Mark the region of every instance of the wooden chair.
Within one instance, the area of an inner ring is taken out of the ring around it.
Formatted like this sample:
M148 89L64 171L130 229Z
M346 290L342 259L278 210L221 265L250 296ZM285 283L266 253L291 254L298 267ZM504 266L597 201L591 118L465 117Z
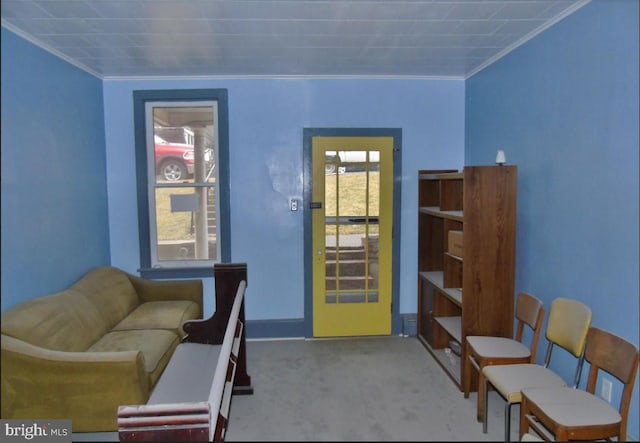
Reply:
M517 321L515 338L487 336L466 336L467 363L465 367L464 384L463 389L465 398L468 398L471 384L471 367L475 368L478 374L477 419L483 422L484 414L484 377L481 370L486 366L525 363L535 363L536 353L544 316L544 307L542 302L536 297L525 292L520 292L517 299L515 317ZM526 325L533 333L529 347L522 341Z
M563 387L567 385L563 379L549 368L553 348L557 346L573 355L577 359L573 387L578 387L584 361L584 351L587 334L590 326L592 315L591 309L586 305L576 300L565 298L556 298L551 304L546 332L546 337L548 344L543 365L528 363L486 366L481 370L485 378L484 395L484 410L487 410L489 389L491 385L506 401L505 412L505 442L510 441L511 406L521 402L521 390L530 387ZM487 433L487 412L483 418L483 432Z
M526 434L530 427L547 441L587 440L606 439L617 437L618 441L626 440L627 419L629 407L639 362L638 348L633 344L604 330L591 327L588 333L585 352L585 359L590 365L586 390L566 388L527 388L522 390L522 397L520 421L520 436ZM603 371L613 376L624 384L618 410L595 394L599 371Z

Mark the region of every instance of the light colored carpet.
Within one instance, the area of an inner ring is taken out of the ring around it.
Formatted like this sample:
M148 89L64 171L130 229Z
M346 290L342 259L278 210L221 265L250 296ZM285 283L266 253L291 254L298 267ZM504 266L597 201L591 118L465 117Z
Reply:
M501 441L504 437L504 401L494 392L490 393L488 434L482 433L482 424L476 421L476 392L466 399L418 340L414 337L373 337L369 338L308 340L247 341L248 372L252 379L255 394L248 396L233 396L226 441ZM519 408L512 407L512 441L517 441Z
M367 338L307 340L247 340L247 366L254 390L254 395L233 396L226 441L239 441L504 441L504 401L496 392L490 392L488 434L482 433L482 424L476 421L476 392L466 399L416 337L373 337ZM73 441L118 441L117 432L72 434ZM512 407L511 441L518 441L519 406Z

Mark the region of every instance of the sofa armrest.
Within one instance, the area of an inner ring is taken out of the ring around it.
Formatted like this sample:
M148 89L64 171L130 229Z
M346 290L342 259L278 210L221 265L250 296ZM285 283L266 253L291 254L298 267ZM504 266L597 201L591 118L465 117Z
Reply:
M2 334L1 412L4 419L44 418L49 419L72 419L73 432L117 431L117 407L122 404L145 403L149 396L149 382L143 354L138 351L104 352L67 352L44 349Z
M203 284L201 280L192 279L190 280L163 280L159 281L151 280L127 274L137 293L141 302L173 300L188 300L193 301L199 305L202 311L203 301Z

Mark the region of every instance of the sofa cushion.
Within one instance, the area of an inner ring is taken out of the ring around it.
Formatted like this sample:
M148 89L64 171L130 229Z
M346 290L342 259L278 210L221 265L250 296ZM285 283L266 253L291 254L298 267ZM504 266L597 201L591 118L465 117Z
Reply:
M182 337L186 334L182 329L182 325L185 321L197 318L200 310L199 306L195 302L184 300L175 300L171 301L158 301L142 303L132 312L113 328L114 331L123 330L158 329L165 329L170 330Z
M149 380L150 386L154 386L169 360L175 349L179 343L179 337L171 331L159 329L152 330L135 330L113 331L106 334L89 348L87 352L101 352L137 350L142 352L145 358L145 367L146 371L149 375Z
M14 306L3 313L1 323L2 333L42 348L60 351L79 352L84 351L108 331L101 312L88 300L80 293L72 291L63 291L56 294L31 299Z
M89 272L75 284L68 289L70 291L76 291L84 295L90 303L92 303L101 315L107 331L110 330L137 307L140 303L136 290L124 271L114 267L106 266L95 268Z

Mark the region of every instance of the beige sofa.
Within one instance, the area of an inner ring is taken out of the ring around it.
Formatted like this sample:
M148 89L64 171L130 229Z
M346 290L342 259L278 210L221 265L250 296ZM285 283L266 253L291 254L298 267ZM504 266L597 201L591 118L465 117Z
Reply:
M1 411L3 419L72 419L73 432L117 431L117 407L123 404L144 404L184 334L182 327L183 321L202 318L202 282L198 280L153 281L134 276L114 267L99 267L91 271L66 290L23 302L1 313Z

